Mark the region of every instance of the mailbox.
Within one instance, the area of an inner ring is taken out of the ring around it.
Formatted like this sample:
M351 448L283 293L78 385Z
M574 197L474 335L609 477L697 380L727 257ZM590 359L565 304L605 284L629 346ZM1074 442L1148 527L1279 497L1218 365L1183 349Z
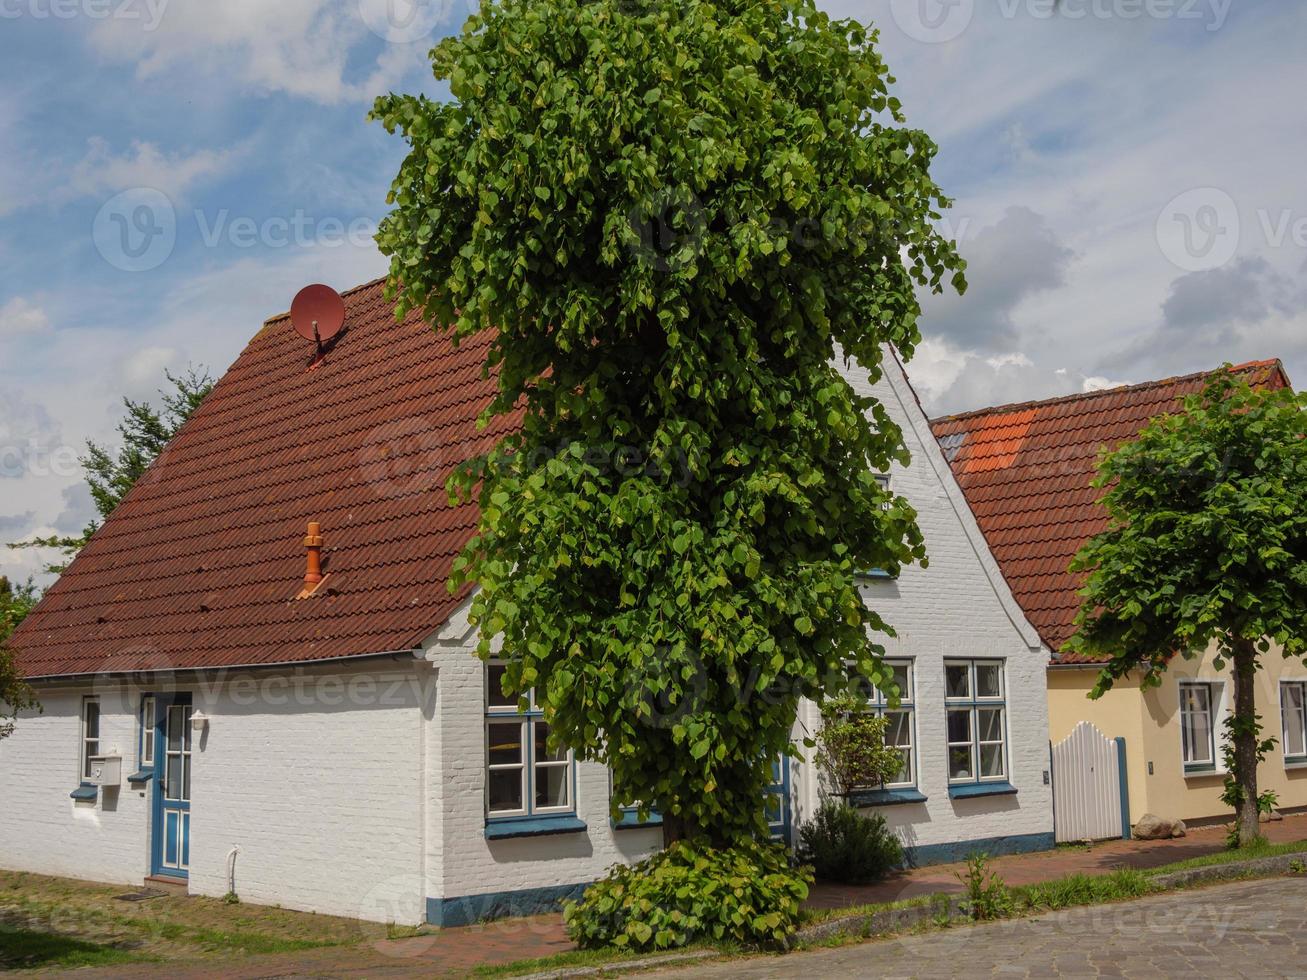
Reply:
M121 785L121 757L116 755L90 756L89 763L89 776L85 781L93 785L106 787Z

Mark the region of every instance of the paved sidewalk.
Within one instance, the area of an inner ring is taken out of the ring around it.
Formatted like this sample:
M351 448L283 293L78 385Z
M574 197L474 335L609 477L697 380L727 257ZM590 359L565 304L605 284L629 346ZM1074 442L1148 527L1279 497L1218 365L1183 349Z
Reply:
M1221 825L1191 829L1185 838L1162 841L1113 841L1080 847L1060 847L1056 850L995 858L991 866L1008 885L1028 885L1076 873L1099 874L1125 867L1147 869L1225 850L1225 829ZM900 873L883 882L869 886L850 886L818 884L813 890L807 905L817 908L835 908L894 901L942 892L955 893L964 890L955 875L965 870L965 863L935 865ZM1275 844L1307 840L1307 815L1299 814L1261 825L1264 835Z
M861 977L951 980L956 977L1049 978L1224 978L1300 978L1307 974L1307 879L1293 877L1234 883L1103 906L1080 908L1029 918L955 927L946 930L783 956L751 957L641 975L675 980L725 978Z
M108 970L78 970L79 976L196 978L333 977L423 977L464 975L477 966L544 957L572 949L558 914L495 921L476 926L438 930L429 935L403 940L383 940L359 947L316 950L292 954L275 954L236 959L220 965L136 965ZM996 859L992 865L1009 885L1029 884L1078 872L1095 874L1121 867L1149 868L1224 850L1224 828L1216 827L1193 830L1185 839L1159 842L1120 841ZM931 893L961 891L955 873L964 865L931 866L903 873L888 881L871 887L819 885L813 891L809 905L827 908L889 901ZM1307 814L1263 825L1264 834L1273 842L1307 841ZM787 957L779 975L791 976L802 967Z

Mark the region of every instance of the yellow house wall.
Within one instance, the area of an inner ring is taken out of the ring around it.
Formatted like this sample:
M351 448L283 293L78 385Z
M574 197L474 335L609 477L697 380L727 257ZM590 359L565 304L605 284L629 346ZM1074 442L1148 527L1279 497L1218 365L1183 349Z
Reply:
M1228 665L1221 670L1216 669L1214 649L1195 659L1176 658L1164 675L1161 687L1140 692L1137 674L1121 681L1097 703L1086 698L1098 673L1095 669L1053 668L1049 670L1050 734L1055 743L1065 737L1080 720L1089 720L1110 737L1126 737L1131 820L1136 822L1145 812L1191 821L1225 817L1230 811L1220 800L1224 774L1184 775L1179 717L1179 686L1182 681L1195 680L1219 684L1214 699L1218 769L1224 732L1223 723L1233 705L1232 675ZM1259 770L1259 789L1276 791L1279 809L1307 808L1307 767L1286 767L1282 750L1281 680L1307 680L1307 667L1297 660L1285 660L1276 648L1264 657L1257 677L1256 700L1265 734L1278 740Z

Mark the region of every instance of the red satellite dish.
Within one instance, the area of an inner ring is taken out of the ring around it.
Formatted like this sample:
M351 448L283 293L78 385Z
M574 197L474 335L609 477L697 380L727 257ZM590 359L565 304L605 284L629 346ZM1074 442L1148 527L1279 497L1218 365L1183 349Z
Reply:
M321 284L313 284L305 287L296 294L291 305L290 316L293 327L300 336L321 346L333 338L344 327L345 309L343 298L331 287Z

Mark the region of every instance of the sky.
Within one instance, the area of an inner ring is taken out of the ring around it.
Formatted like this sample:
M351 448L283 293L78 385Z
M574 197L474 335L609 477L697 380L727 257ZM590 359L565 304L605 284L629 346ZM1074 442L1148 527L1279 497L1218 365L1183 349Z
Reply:
M219 376L268 317L283 312L299 286L320 280L342 290L384 274L387 265L371 240L405 145L365 119L373 97L391 90L448 95L431 76L427 52L435 39L460 29L472 0L0 0L0 540L77 531L94 515L77 460L88 438L112 444L123 397L150 398L167 371L202 365ZM1307 136L1299 101L1307 90L1307 5L1281 0L1021 0L817 0L828 12L876 26L910 125L927 131L940 147L933 174L955 203L940 221L969 262L967 295L926 299L920 347L908 371L931 415L1162 377L1265 357L1281 357L1293 379L1307 378L1307 184L1302 178ZM39 571L42 554L0 549L0 573L19 580Z

